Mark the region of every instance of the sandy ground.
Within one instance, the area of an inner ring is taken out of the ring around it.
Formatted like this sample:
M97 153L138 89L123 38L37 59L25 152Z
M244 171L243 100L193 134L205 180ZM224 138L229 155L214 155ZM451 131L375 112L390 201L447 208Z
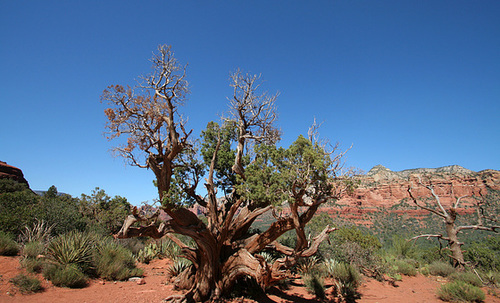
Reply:
M43 281L44 291L40 293L23 295L8 281L22 270L19 264L19 257L6 257L0 256L0 302L18 302L22 303L41 302L57 303L62 302L114 302L118 303L141 302L160 302L165 298L173 294L178 294L171 284L166 284L167 280L165 276L166 269L170 264L170 260L155 260L147 265L143 264L139 265L145 270L144 284L130 281L124 282L113 282L98 280L92 281L88 287L81 289L56 288L49 282L40 277ZM402 281L397 283L398 287L368 279L360 289L362 297L356 302L365 303L428 303L441 302L436 295L436 289L447 281L434 277L419 276L413 277L404 277ZM267 294L258 300L258 302L276 303L303 302L321 302L307 292L301 280L294 280L289 290L283 291L276 288L271 289ZM500 303L500 299L487 295L486 303ZM232 302L257 302L252 300L240 298ZM331 290L327 289L327 295L331 298ZM327 302L334 302L333 299Z

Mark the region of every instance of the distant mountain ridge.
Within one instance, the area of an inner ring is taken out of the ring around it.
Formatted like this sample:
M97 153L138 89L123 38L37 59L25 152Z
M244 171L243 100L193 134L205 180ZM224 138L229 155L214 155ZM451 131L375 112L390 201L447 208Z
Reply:
M468 176L476 174L476 172L462 167L458 165L453 165L436 168L422 168L408 169L400 171L393 171L389 169L382 165L375 165L366 175L366 176L378 179L407 179L410 175L421 174L429 175L442 174L466 175Z

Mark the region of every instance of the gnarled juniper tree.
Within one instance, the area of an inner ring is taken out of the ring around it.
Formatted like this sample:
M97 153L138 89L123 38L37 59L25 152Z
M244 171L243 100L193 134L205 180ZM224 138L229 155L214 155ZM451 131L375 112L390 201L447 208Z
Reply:
M310 132L308 138L301 136L288 148L276 147L281 134L276 125L275 95L261 93L259 76L248 75L237 71L230 77L234 95L229 100L229 114L220 123L210 122L202 135L201 147L196 148L189 139L191 134L179 111L188 93L185 68L178 64L169 46L160 46L153 58L153 70L135 89L118 85L108 87L103 93L101 100L110 106L105 112L108 119L107 128L110 139L125 136L126 144L116 147L115 151L135 166L151 169L154 174L162 209L169 215L170 219L158 225L135 211L126 219L117 237L122 238L141 236L160 238L166 235L181 247L184 257L192 261L192 266L183 272L177 286L187 290L184 296L177 300L200 301L215 299L228 293L236 280L244 276L250 276L264 288L287 277L287 271L299 258L311 256L317 251L319 244L335 229L327 227L312 240L307 238L304 229L321 204L340 197L350 186L349 178L341 174L344 152L339 152L338 145L326 150L326 145L317 142L315 128ZM251 233L250 229L255 220L266 212L272 212L275 219L268 228L260 233ZM289 230L295 230L297 241L295 247L286 247L276 240ZM279 251L283 257L270 264L259 254L265 250ZM187 208L195 203L204 208L206 217L204 221ZM205 176L206 196L202 197L196 189ZM182 242L176 235L189 236L195 244L190 246ZM280 206L280 212L274 211Z

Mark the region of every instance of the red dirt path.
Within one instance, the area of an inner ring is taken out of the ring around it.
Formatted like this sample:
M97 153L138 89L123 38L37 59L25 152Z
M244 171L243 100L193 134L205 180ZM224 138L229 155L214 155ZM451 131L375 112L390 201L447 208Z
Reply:
M171 284L166 284L165 272L171 261L167 260L156 260L147 265L142 264L139 266L145 270L145 284L140 285L135 282L126 282L92 281L88 287L81 289L72 289L55 287L41 277L45 290L40 293L25 295L21 294L17 288L8 281L22 271L19 264L19 257L6 257L0 256L0 302L20 302L24 303L39 302L61 303L72 302L114 302L118 303L131 302L153 302L158 303L170 295L177 293ZM440 284L446 282L433 277L416 276L418 277L404 277L402 282L398 282L398 287L391 286L386 283L381 283L374 280L368 280L360 289L362 296L357 302L364 303L436 303L440 302L435 293ZM307 292L300 279L294 281L290 289L283 291L276 289L271 289L266 297L261 298L258 302L274 303L297 302L307 303L320 302ZM500 299L488 295L485 303L500 303ZM240 298L232 302L257 302L252 300ZM331 296L331 290L327 290L327 294Z

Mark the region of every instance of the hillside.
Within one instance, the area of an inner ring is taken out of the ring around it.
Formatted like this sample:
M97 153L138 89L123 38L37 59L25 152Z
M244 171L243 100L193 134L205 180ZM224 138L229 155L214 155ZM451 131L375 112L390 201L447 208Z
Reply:
M333 205L324 207L320 211L340 214L343 218L353 219L359 223L368 223L368 214L383 210L396 213L403 213L417 217L427 212L415 208L409 201L408 187L413 185L415 196L426 198L431 198L430 191L417 184L418 176L425 180L431 180L436 191L445 207L455 201L455 197L468 196L478 197L480 192L485 195L489 192L500 190L500 171L492 170L486 170L475 172L456 165L437 168L424 168L412 169L395 172L381 165L377 165L366 174L357 177L359 184L358 188L350 195L341 199ZM459 209L459 213L469 213L473 211L470 207L473 200L464 200Z

